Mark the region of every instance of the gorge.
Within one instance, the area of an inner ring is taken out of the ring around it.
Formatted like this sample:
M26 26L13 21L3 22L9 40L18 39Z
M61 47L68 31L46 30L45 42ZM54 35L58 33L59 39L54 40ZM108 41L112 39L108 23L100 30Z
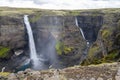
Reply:
M88 53L88 51L91 45L96 41L98 34L99 31L102 26L103 22L103 20L101 16L91 16L93 17L89 16L76 16L75 19L76 25L79 29L83 37L86 42L86 47L83 52L82 56L80 60L80 65L82 62L82 60L83 62L86 57Z
M28 67L34 70L38 70L35 73L39 70L41 75L46 74L50 74L49 76L57 74L50 71L56 71L61 73L59 74L62 74L68 79L72 78L76 80L80 77L80 79L89 77L93 77L98 78L98 76L104 78L105 80L109 78L109 76L114 76L119 66L120 65L116 63L111 64L111 62L118 62L119 64L120 58L120 23L120 9L110 9L88 10L77 10L73 11L55 10L47 10L27 9L17 9L5 8L4 10L0 8L0 64L0 70L5 67L4 71L1 72L18 72L15 74L18 78L19 73L21 75L25 73L29 75L29 71ZM108 76L100 75L102 76L98 75L104 73L108 75L107 70L112 73L112 74ZM109 63L106 67L102 66L97 65L102 63ZM88 71L88 73L84 75L84 71ZM95 66L89 66L87 65L92 65L90 64L95 64ZM95 74L93 75L89 74L91 73ZM103 67L104 67L105 70L103 70ZM30 71L30 72L34 72L35 71ZM8 13L8 11L10 12L12 13ZM24 74L24 78L26 77ZM108 65L110 64L111 66ZM21 80L23 79L22 77Z

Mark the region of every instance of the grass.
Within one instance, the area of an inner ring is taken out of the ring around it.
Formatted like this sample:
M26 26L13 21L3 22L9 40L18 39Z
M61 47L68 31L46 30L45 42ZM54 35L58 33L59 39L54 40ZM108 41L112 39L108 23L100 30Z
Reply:
M9 16L13 15L11 16L17 15L21 15L28 14L29 15L34 14L38 14L38 13L42 15L54 15L52 16L57 15L63 16L66 15L70 15L74 16L78 15L82 15L84 14L80 14L85 12L88 13L93 13L89 15L96 15L100 13L120 13L120 8L116 8L106 9L92 9L78 10L52 10L42 9L38 9L32 8L34 9L30 8L14 8L4 7L0 7L0 16Z
M31 9L17 8L12 8L4 7L0 7L0 16L13 16L18 15L29 14L33 14L35 10Z
M30 17L30 22L35 22L39 20L41 16L41 14L36 14L36 15L31 18Z

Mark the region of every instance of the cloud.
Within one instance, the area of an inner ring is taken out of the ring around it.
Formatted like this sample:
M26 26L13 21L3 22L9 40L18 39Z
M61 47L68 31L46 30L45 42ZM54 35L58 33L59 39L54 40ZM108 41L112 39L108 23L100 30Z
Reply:
M120 8L120 0L0 0L0 6L3 6L16 7L32 8L36 8L49 9L89 9L104 8Z

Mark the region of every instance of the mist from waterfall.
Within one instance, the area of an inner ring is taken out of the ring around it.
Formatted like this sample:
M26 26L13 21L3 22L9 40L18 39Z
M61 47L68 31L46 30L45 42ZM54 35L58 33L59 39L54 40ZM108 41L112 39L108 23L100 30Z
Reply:
M59 16L59 18L56 16L41 16L39 20L35 22L35 24L31 26L35 26L34 32L35 30L34 34L36 46L38 56L41 60L41 58L44 59L42 67L43 66L44 68L42 69L55 68L60 68L59 63L59 62L55 46L56 46L57 38L60 37L59 34L60 30L59 32L59 27L60 29L62 25L63 25L61 21L63 21Z
M26 26L27 31L29 39L29 44L30 54L30 58L32 61L33 68L34 70L37 66L38 68L39 62L39 60L37 56L35 44L32 31L31 27L29 22L28 15L24 15L24 22Z

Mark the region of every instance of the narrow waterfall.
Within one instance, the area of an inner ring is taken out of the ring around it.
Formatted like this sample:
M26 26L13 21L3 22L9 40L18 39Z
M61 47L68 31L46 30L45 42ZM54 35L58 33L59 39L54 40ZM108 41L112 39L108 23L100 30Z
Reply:
M32 61L33 68L38 66L38 64L39 60L37 56L36 49L33 36L32 30L29 22L28 15L24 15L24 22L26 26L27 31L29 39L29 45L30 53L30 57Z
M87 40L86 39L84 34L83 30L79 27L78 21L76 16L75 18L75 22L77 27L79 28L83 38L85 39L83 40L86 40L86 44L87 44L85 50L84 50L80 60L80 65L84 59L85 59L88 52L90 46L90 42Z
M77 27L79 28L83 38L85 38L83 39L87 41L87 45L88 47L89 45L89 41L86 40L85 36L82 29L79 27L77 18L75 18L75 22Z
M85 40L86 40L85 37L85 36L82 29L79 27L77 18L75 18L75 22L77 27L79 28L82 35Z

